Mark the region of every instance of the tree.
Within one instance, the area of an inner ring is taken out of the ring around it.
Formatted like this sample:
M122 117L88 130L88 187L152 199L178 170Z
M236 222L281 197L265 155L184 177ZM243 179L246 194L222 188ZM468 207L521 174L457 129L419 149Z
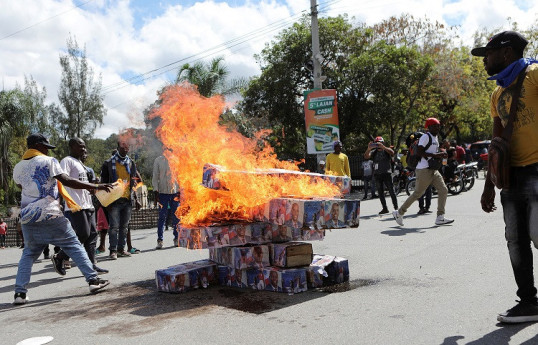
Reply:
M60 55L60 63L62 70L62 77L58 96L61 107L54 108L56 111L61 109L63 111L55 113L58 118L59 129L64 140L75 136L86 139L91 137L95 131L96 127L103 124L103 118L106 112L103 102L104 97L101 93L101 75L95 82L93 70L88 64L86 53L86 49L81 50L78 45L75 38L69 37L67 40L67 55Z
M179 71L176 78L176 83L180 83L186 81L197 86L200 94L206 97L210 97L216 94L220 94L224 91L226 78L229 74L228 69L223 65L224 57L216 57L207 64L202 62L198 62L193 65L188 64L184 64Z

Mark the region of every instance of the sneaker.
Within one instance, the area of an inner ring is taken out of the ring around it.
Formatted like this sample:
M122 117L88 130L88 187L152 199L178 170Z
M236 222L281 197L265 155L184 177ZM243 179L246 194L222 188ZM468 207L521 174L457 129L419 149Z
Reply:
M93 269L98 273L96 274L105 274L109 273L109 270L101 268L96 265L93 265Z
M396 210L392 212L392 214L394 218L398 225L403 226L403 216L399 214L398 210Z
M380 214L385 214L389 213L389 210L386 208L384 208L377 214L382 215Z
M512 323L533 322L538 321L538 307L535 303L529 302L524 302L520 301L517 305L503 313L497 316L497 321L505 323Z
M14 301L13 304L16 305L20 305L28 303L29 299L27 298L26 293L15 293L14 297Z
M89 289L91 293L95 293L100 290L109 285L109 281L103 279L97 278L90 281L89 282Z
M178 238L174 238L173 241L173 245L176 247L178 247Z
M64 264L63 264L65 269L71 269L72 265L71 267L71 262L68 260L64 260Z
M110 251L109 259L112 260L117 260L117 252L115 251Z
M132 247L129 251L129 253L134 254L138 254L142 252L138 249L133 247L133 249Z
M445 218L444 215L438 215L435 222L436 225L444 225L449 224L454 222L454 220L453 219Z
M131 253L128 252L124 250L125 251L118 251L117 253L117 257L131 257Z
M51 259L54 268L57 273L63 276L66 275L66 271L64 267L64 260L61 259L57 257L57 254L56 254L51 257Z
M158 240L157 243L156 249L162 249L163 247L163 242L162 240Z
M417 213L418 215L422 215L427 213L426 209L420 209Z

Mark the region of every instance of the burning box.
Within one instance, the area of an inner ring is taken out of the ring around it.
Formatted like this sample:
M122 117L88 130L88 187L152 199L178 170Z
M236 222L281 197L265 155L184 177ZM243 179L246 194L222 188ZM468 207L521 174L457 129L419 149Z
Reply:
M325 235L325 230L303 230L302 233L302 240L305 241L321 241L324 239Z
M345 210L344 221L347 227L358 227L359 225L360 209L360 201L358 200L345 200Z
M179 226L179 233L178 238L180 247L184 247L190 249L203 249L208 248L208 236L207 231L205 227L200 227L186 228Z
M201 260L193 262L182 264L155 271L155 276L157 288L158 291L176 293L184 292L202 287L205 288L217 282L217 265L209 260Z
M237 269L257 268L261 269L270 265L269 253L269 249L267 245L258 245L256 246L246 246L234 247L212 248L209 249L209 259L219 264L231 267Z
M273 267L269 267L262 269L236 269L226 266L218 266L218 276L219 284L223 286L228 286L244 288L251 288L257 290L262 290L278 292L284 292L292 294L307 291L307 277L306 268L289 269L285 269Z
M345 212L346 200L342 199L334 199L332 200L326 200L324 203L324 224L325 228L332 229L339 228L343 228L347 227L345 220Z
M308 277L308 288L316 288L338 284L349 281L349 271L348 260L340 257L325 255L321 255L315 254L312 261L307 271Z
M313 183L317 180L326 180L335 185L339 186L342 194L349 194L351 191L351 177L325 175L316 173L304 172L280 169L266 169L268 170L249 172L251 171L227 170L225 167L214 164L205 164L203 170L202 185L208 188L215 189L226 189L222 180L221 175L238 175L239 177L242 175L251 174L263 176L278 176L283 177L293 183L293 179L302 176L309 176Z
M311 265L313 252L311 243L295 242L286 242L288 243L274 244L269 244L271 263L274 266L286 268Z

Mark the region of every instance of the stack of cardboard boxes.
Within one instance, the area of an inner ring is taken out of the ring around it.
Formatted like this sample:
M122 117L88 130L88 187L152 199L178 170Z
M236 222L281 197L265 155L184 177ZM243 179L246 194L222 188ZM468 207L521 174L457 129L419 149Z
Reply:
M349 280L349 271L347 259L321 255L314 255L311 243L299 241L323 240L326 229L359 227L360 201L348 199L312 199L278 198L251 210L247 222L195 227L179 227L179 246L191 249L209 249L209 259L170 267L156 271L156 283L159 291L178 293L214 284L279 292L296 293L305 291L309 288L317 288L344 282ZM207 176L217 176L215 166L211 165L204 169L204 185L210 189L220 185ZM340 178L337 183L347 186L346 178ZM278 175L286 172L278 170Z

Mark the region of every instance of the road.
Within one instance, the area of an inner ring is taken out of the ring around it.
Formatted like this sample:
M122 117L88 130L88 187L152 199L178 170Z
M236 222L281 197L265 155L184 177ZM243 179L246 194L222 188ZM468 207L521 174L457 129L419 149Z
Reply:
M528 324L507 326L497 323L496 315L514 305L516 289L506 249L501 209L491 215L480 211L479 199L483 182L480 178L472 190L456 196L448 196L446 216L455 218L453 225L434 227L435 214L416 216L418 205L413 205L404 219L404 227L398 227L391 216L377 216L381 207L378 200L369 200L361 203L361 223L359 229L328 230L325 241L313 242L314 252L341 256L350 259L350 285L331 291L314 291L293 295L216 287L175 295L155 292L154 271L174 264L207 258L207 250L195 251L172 247L171 231L165 232L165 250L155 250L156 229L133 231L133 242L143 253L111 262L101 255L99 265L112 271L106 276L112 284L98 295L89 295L86 283L75 267L63 278L55 273L49 260L36 262L28 295L32 302L22 306L12 306L13 289L20 249L12 248L0 250L0 344L14 344L32 337L53 336L52 344L227 344L426 344L459 345L538 344L538 324ZM405 200L402 192L398 198L400 204ZM435 197L431 206L436 207Z

